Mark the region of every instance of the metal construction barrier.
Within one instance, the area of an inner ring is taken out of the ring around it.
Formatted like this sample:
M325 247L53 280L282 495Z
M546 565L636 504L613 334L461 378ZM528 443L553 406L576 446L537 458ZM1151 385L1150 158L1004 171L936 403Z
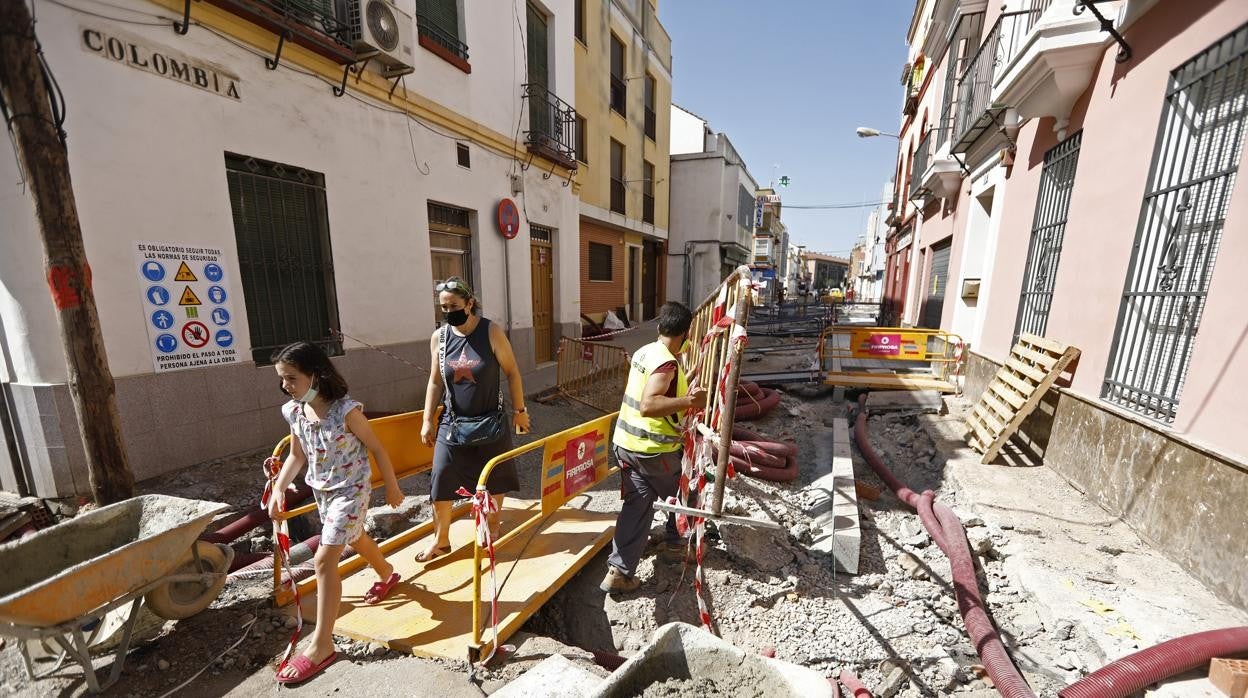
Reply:
M937 330L891 327L830 327L822 333L818 346L820 366L825 373L825 384L849 387L920 390L927 389L953 393L958 390L956 379L961 370L963 341L959 335Z
M369 424L389 455L397 478L401 480L413 475L430 471L432 466L433 448L421 442L420 435L424 410L370 419ZM381 543L382 554L387 554L434 530L431 520L400 536ZM275 563L273 571L273 592L275 605L281 607L294 601L294 594L283 582L283 568ZM384 487L384 481L371 452L369 456L371 470L370 483L372 488L377 489ZM318 509L314 501L282 513L279 518L290 519ZM272 458L283 459L291 438L288 433L278 441L272 452ZM340 569L345 575L365 565L361 557L357 556L341 563ZM312 577L299 582L299 593L309 594L316 590L316 579ZM461 503L455 510L455 516L462 516L469 508Z
M618 410L629 371L629 358L627 352L620 347L561 336L558 348L557 373L557 390L563 396L607 413Z
M488 477L496 466L527 453L541 449L543 453L540 466L542 471L540 508L491 544L494 551L513 543L528 530L539 526L571 500L618 471L619 467L609 465L608 453L612 428L618 415L618 411L515 448L488 461L479 478L476 492L485 494ZM594 554L601 545L579 560L580 564L561 568L542 594L532 599L517 613L510 613L499 625L489 624L495 629L488 642L484 641L483 603L490 603L482 600L483 574L482 563L488 552L478 536L474 545L473 568L472 640L468 654L473 661L492 652L499 642L512 634Z

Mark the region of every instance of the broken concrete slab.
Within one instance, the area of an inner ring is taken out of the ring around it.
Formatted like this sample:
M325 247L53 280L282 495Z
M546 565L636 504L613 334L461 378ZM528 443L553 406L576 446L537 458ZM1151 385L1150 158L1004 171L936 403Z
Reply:
M858 573L861 540L859 512L847 420L843 418L835 418L832 429L818 430L815 435L817 471L824 473L804 489L810 493L807 514L811 519L812 551L831 553L839 569L853 575Z
M815 698L835 696L832 686L820 672L801 666L748 652L697 627L677 622L658 627L650 642L609 676L592 695L596 698L616 698L641 695L646 688L658 684L666 691L663 695L735 695Z
M898 391L877 391L870 392L867 398L866 407L869 414L906 412L910 413L944 414L944 403L939 392L932 390Z
M584 698L593 694L603 680L558 653L548 657L513 681L491 695L497 698L529 698L533 696L550 696L554 698Z

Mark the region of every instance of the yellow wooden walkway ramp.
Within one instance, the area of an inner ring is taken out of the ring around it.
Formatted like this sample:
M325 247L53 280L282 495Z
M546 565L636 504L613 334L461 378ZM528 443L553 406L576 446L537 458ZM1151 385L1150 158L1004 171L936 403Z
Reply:
M607 455L614 413L521 446L488 462L479 482L484 483L494 467L514 457L541 449L541 498L535 501L507 498L502 513L502 535L495 544L498 597L498 643L510 636L610 541L616 515L588 510L585 492L619 469L609 467ZM395 650L420 656L475 660L492 650L491 587L487 554L477 543L469 505L457 504L450 532L452 551L423 564L415 557L432 543L433 521L426 522L380 544L381 549L403 579L381 604L367 606L362 600L377 576L358 555L341 563L342 599L335 633L362 641L382 643ZM422 411L369 420L391 457L399 479L431 469L432 449L419 442ZM316 621L316 579L299 582L300 608L305 621ZM274 573L275 604L284 607L295 600L278 569ZM288 511L288 518L312 510L313 504ZM381 479L373 463L373 486L381 487ZM278 455L285 446L285 439L274 451Z

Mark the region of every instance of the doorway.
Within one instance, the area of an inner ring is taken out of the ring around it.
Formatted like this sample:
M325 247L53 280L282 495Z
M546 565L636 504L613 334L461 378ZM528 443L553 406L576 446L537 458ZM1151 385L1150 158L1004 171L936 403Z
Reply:
M553 231L549 228L530 224L531 250L531 286L533 303L534 361L539 364L551 361L553 356Z
M643 244L641 282L642 308L642 319L646 320L654 318L657 312L658 282L658 244L646 239Z
M625 307L628 313L630 324L641 320L641 293L642 247L629 244L627 248L625 278Z

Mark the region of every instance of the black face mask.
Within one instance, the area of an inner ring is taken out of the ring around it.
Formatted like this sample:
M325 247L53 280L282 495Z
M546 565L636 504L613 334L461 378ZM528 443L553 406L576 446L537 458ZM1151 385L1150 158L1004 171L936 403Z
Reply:
M465 309L458 309L453 311L444 312L444 317L447 323L454 327L459 327L467 323L469 316Z

